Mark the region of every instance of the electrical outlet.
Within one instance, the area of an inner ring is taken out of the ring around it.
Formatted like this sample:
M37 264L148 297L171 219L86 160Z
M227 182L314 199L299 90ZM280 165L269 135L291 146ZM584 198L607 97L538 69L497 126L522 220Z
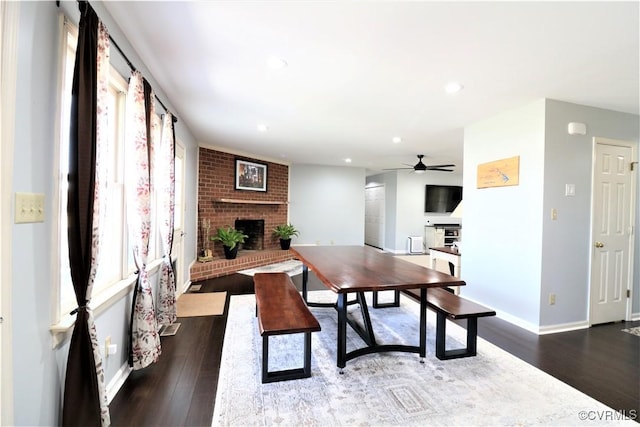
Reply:
M549 295L549 305L555 305L556 301L556 294L552 293L550 294Z
M557 220L557 210L556 208L552 208L551 211L551 219L553 220Z
M110 353L109 354L109 349L111 345L111 338L112 337L108 336L105 338L105 342L104 353L105 357L108 357Z

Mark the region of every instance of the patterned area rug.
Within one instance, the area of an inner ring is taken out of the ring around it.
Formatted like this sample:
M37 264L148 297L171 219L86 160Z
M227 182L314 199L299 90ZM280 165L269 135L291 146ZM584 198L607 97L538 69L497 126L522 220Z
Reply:
M623 332L625 332L629 333L633 335L640 336L640 326L636 327L634 327L626 329L622 329Z
M237 273L252 276L256 273L269 272L285 272L290 276L294 276L302 273L302 263L297 260L290 260L282 262L268 265L252 269L242 270Z
M349 361L342 376L336 366L336 311L328 308L312 308L323 330L312 334L312 378L266 384L261 384L261 340L257 328L253 295L232 296L224 342L219 381L212 425L231 426L241 425L328 426L434 425L439 426L602 425L636 425L633 421L604 419L596 414L616 414L612 409L479 338L477 357L440 361L434 355L435 315L429 311L427 353L425 364L420 364L418 355L407 353L386 353L363 356ZM381 343L417 344L418 304L402 296L400 308L370 309L377 340ZM273 337L270 341L270 370L302 367L302 334ZM447 323L448 347L461 347L467 331L452 323ZM335 301L335 295L327 290L309 293L312 301ZM348 328L348 350L362 346L360 338Z

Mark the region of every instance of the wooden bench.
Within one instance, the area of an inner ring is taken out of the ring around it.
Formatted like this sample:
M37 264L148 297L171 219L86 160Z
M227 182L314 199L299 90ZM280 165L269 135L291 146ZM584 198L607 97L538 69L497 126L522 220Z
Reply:
M476 355L477 340L477 319L480 317L495 316L496 312L488 308L481 305L465 299L442 288L432 288L427 290L427 305L436 312L437 316L436 333L436 357L441 360L468 357ZM467 341L466 348L450 350L445 350L446 328L446 317L453 319L467 319ZM406 290L406 294L419 301L420 295L420 290Z
M254 282L256 302L256 311L260 333L263 338L262 375L262 383L265 383L311 377L311 333L321 330L319 323L309 310L289 276L285 273L255 273ZM277 371L268 371L269 349L269 336L276 335L293 334L296 333L304 333L304 367Z

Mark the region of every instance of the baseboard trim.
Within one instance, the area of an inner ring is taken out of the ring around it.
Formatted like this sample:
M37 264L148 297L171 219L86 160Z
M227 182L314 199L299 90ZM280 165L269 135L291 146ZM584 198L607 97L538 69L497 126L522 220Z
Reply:
M565 332L589 328L590 326L588 321L584 320L584 321L573 322L562 324L543 326L539 327L539 335L543 335L562 332Z
M182 291L181 294L186 293L191 285L193 281L189 280L188 281L184 283L182 287Z
M585 329L590 327L589 322L586 320L574 322L544 326L535 325L511 314L503 311L493 309L497 312L497 317L514 325L522 328L537 335L543 335L576 330ZM464 287L461 287L461 293L464 298L482 305L487 305L487 304L464 295Z
M531 323L505 312L497 311L497 317L499 318L538 335L544 335L556 333L565 332L589 328L589 324L587 320L582 321L551 325L543 326L536 325Z
M539 327L536 325L517 317L505 312L496 309L496 316L501 319L506 321L514 325L522 328L537 335L539 334ZM470 299L469 298L465 296L466 299Z
M125 382L128 377L132 371L132 368L125 362L118 371L106 387L106 391L107 395L108 403L110 403Z
M397 250L389 248L382 248L381 250L392 254L401 255L408 255L409 253L405 250Z

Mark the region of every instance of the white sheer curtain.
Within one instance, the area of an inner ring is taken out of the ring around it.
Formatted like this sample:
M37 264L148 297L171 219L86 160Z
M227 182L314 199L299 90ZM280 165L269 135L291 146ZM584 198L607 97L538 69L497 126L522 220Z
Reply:
M127 203L127 217L134 258L138 271L138 279L134 293L131 326L131 366L135 369L141 369L157 361L161 353L161 347L153 301L153 297L147 269L147 261L151 228L151 212L153 141L152 142L154 121L148 118L155 116L155 96L138 71L134 71L130 78L126 109L125 164Z
M156 185L158 201L158 214L159 230L162 247L163 256L158 293L158 323L163 324L173 324L177 318L176 309L176 288L175 273L172 268L171 253L173 240L175 199L175 150L173 120L172 114L168 112L164 116L163 121L162 138L160 146L156 151Z

